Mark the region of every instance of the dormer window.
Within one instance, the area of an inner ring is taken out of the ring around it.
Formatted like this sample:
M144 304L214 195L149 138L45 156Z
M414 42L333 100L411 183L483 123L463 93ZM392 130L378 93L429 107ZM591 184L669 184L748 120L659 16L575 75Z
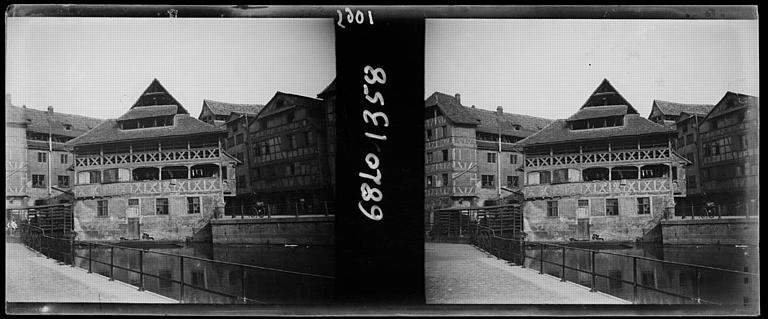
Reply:
M136 119L121 121L121 128L125 130L130 129L150 128L155 127L173 126L173 116L161 116L159 117L153 117Z
M623 126L623 116L613 116L609 117L593 118L587 119L574 121L570 122L570 126L571 130L591 129L595 128L614 127Z
M71 131L72 129L72 125L68 124L64 124L63 126L65 131Z

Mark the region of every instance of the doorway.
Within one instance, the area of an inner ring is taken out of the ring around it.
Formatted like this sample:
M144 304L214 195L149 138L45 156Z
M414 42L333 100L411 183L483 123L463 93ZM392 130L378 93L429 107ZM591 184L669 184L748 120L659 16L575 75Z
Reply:
M130 239L140 239L140 227L139 218L128 218L128 231L127 238Z
M589 229L589 218L580 218L578 219L577 232L577 236L581 239L589 239L590 234Z

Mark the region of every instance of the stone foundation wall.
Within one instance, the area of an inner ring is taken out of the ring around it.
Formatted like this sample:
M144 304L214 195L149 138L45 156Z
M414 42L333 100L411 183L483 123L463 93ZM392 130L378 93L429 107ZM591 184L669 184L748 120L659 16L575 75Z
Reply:
M703 219L662 221L662 238L664 244L705 244L754 245L759 243L759 218L725 218L723 219Z
M334 216L324 217L274 218L268 219L264 218L258 219L220 219L211 221L213 244L286 244L309 245L334 245L335 241L334 232Z

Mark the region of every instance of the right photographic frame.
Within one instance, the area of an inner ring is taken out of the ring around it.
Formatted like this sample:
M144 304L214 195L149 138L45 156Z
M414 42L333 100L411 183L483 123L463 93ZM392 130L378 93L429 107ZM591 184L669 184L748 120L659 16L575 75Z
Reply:
M425 26L424 156L425 294L427 304L563 304L718 305L759 307L759 86L758 19L426 19Z

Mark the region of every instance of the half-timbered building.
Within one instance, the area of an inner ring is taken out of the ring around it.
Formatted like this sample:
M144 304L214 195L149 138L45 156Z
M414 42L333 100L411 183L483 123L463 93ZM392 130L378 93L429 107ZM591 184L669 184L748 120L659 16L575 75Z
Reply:
M523 190L525 200L524 207L525 230L530 241L548 241L586 240L596 235L607 240L628 241L641 238L657 226L664 214L671 212L675 204L674 198L685 196L684 167L688 162L674 151L671 142L676 134L674 130L641 117L635 108L605 79L576 113L566 119L556 120L547 127L519 142L525 155L524 171L526 178Z
M515 147L516 142L534 133L551 122L550 120L517 114L504 113L502 108L498 107L496 112L462 105L459 94L452 96L436 91L425 100L425 226L428 230L434 222L434 211L441 208L480 207L489 204L499 204L502 198L515 197L522 185L522 154Z
M723 215L742 215L747 214L756 215L759 211L759 97L731 92L727 93L701 121L699 126L702 156L701 166L702 189L708 202L712 202L715 210L714 214Z
M125 114L116 119L108 120L86 133L66 143L73 149L76 180L74 195L75 230L82 239L117 240L121 238L140 239L144 233L155 239L181 240L194 236L194 232L203 228L214 214L220 214L224 208L224 196L234 195L235 183L233 166L238 162L224 151L220 142L227 135L225 130L195 118L155 79Z

